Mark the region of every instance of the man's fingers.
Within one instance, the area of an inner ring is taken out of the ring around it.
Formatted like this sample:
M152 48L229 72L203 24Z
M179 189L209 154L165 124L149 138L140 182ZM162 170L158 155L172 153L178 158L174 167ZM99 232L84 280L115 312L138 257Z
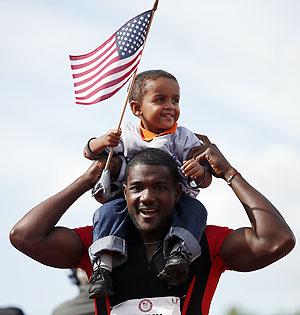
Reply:
M195 133L196 137L203 142L204 145L210 145L211 143L208 137L204 135Z

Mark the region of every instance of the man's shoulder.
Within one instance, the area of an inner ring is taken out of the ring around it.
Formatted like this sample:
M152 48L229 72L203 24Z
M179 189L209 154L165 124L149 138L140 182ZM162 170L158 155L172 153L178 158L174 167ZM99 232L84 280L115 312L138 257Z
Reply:
M89 279L90 275L91 276L92 271L92 267L89 256L88 251L89 246L92 244L93 236L93 227L91 226L86 226L82 227L74 228L73 230L77 233L81 240L83 244L84 250L82 254L82 256L76 267L85 270Z
M205 236L207 240L209 248L210 255L212 260L217 256L219 256L220 249L223 242L226 237L233 232L233 230L229 228L224 226L208 225L207 225L205 229Z
M74 231L78 234L84 245L84 247L88 247L87 248L91 245L92 241L93 226L83 226L85 227L80 227L74 228Z

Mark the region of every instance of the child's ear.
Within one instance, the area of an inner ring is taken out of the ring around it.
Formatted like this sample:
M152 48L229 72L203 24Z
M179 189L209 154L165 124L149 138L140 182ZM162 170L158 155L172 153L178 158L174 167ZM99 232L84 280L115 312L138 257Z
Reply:
M142 114L141 105L136 101L132 100L130 103L130 105L132 112L135 116L140 117Z

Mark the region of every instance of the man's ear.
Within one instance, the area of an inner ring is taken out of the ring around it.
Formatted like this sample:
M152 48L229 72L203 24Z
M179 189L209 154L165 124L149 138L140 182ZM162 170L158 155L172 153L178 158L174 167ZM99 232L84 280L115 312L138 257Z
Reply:
M140 117L142 114L141 106L139 102L132 100L130 103L131 110L134 115L138 117Z
M178 202L182 194L182 187L180 183L177 183L175 190L176 200L176 202Z
M127 200L126 195L127 191L127 187L126 184L123 184L122 186L125 200Z

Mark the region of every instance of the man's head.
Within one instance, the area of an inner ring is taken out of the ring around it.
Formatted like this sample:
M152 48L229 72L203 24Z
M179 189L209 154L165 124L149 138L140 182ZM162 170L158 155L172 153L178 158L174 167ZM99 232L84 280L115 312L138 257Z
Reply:
M160 149L148 148L139 153L128 163L126 173L126 182L124 186L124 193L127 203L129 213L135 225L145 239L150 240L156 240L160 238L164 232L168 229L176 202L180 196L181 192L179 181L179 175L176 163L170 155Z
M136 77L129 98L129 100L133 114L140 118L144 128L155 133L160 133L172 127L178 119L180 114L179 104L180 94L180 89L176 78L171 74L162 70L151 70L140 73Z

